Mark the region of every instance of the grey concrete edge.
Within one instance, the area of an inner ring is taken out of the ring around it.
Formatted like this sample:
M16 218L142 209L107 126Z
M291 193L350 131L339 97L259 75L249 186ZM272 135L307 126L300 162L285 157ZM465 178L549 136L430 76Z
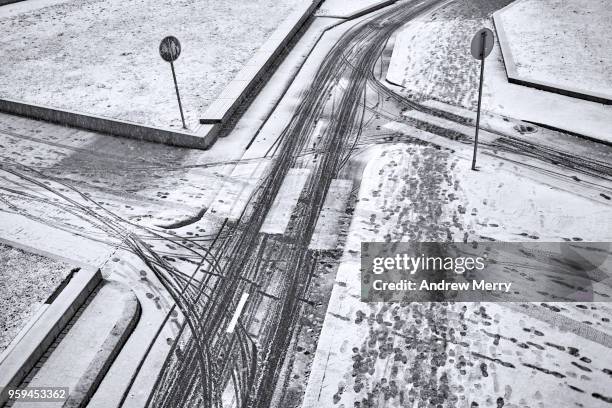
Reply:
M508 80L510 83L533 88L570 97L608 105L612 105L612 95L586 91L579 88L570 87L564 88L560 88L554 84L544 81L540 81L524 78L519 75L515 65L508 39L504 29L501 14L518 3L512 3L493 14L493 20L495 31L496 31L501 50L502 58Z
M268 68L272 65L274 61L308 19L324 0L313 0L310 4L302 10L298 19L294 22L290 21L296 18L296 10L290 14L272 34L268 40L250 60L245 65L242 71L226 86L217 99L209 106L200 119L200 124L205 124L214 125L224 123L236 110L239 105L249 93L253 90ZM241 82L246 82L238 94L234 95L230 98L224 97L232 87L236 87ZM269 42L277 37L283 37L274 48L266 47ZM245 68L250 68L249 74L244 76L239 75Z
M83 267L70 276L67 283L43 312L35 315L25 326L15 339L0 356L0 387L14 387L19 385L74 315L80 306L82 306L90 294L103 279L99 269ZM6 402L6 393L1 393L0 398L0 406Z
M0 111L6 113L54 123L58 124L111 135L182 147L201 149L208 149L216 139L216 129L212 129L204 134L192 133L156 127L147 126L140 124L67 110L3 98L0 102Z
M115 324L83 375L79 380L74 390L62 407L68 408L75 407L85 407L97 389L112 364L136 326L140 318L142 312L139 300L132 290L120 282L114 281L105 281L106 284L115 285L123 291L128 292L130 296L125 303L120 320Z

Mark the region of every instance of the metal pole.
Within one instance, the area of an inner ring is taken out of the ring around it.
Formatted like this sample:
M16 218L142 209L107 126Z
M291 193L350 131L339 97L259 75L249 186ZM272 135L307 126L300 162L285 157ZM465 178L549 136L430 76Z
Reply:
M482 35L481 62L480 80L479 87L478 101L477 114L475 134L474 144L474 148L472 164L472 170L476 170L476 161L478 140L480 117L481 106L482 92L484 71L485 57L486 32L483 32Z
M171 68L177 97L182 122L184 130L185 129L187 129L185 122L180 96L176 78L174 66L172 61L170 61Z

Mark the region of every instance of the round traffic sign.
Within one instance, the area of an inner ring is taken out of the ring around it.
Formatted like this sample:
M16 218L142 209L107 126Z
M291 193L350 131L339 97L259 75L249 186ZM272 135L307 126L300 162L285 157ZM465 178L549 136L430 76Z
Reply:
M473 38L471 44L471 53L474 58L481 60L489 56L493 48L494 42L494 35L492 31L487 28L483 28L476 33Z
M160 55L164 60L168 62L172 62L176 60L179 56L181 52L181 46L179 41L176 37L172 36L166 36L161 42L159 47L159 51Z

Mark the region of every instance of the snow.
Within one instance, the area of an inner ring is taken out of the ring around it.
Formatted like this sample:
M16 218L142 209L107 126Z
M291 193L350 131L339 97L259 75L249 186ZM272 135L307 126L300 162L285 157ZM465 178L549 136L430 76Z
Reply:
M91 364L96 358L102 360L120 351L123 345L122 336L131 334L130 322L136 323L139 319L139 307L135 296L128 288L111 281L98 286L96 294L90 300L58 344L28 380L28 387L67 387L70 398L77 401L80 389L86 388L81 383L83 377L98 375L102 372L107 373L102 365ZM12 406L18 408L27 408L33 406L29 402L16 400ZM47 406L60 405L47 402Z
M260 232L270 234L283 234L289 223L291 217L312 170L305 168L293 168L288 170L287 174L282 183L261 227Z
M240 214L251 190L266 170L271 159L263 157L272 146L291 115L305 84L304 76L314 76L315 66L300 71L301 64L314 46L323 30L338 21L334 19L323 19L315 23L261 91L258 98L259 102L249 107L231 135L219 139L209 151L193 150L87 132L0 113L0 124L3 162L9 167L20 163L66 183L99 203L98 212L105 215L107 210L128 222L144 226L165 236L191 236L196 239L208 239L217 231L224 217ZM165 313L173 303L153 274L143 275L148 269L139 258L120 247L120 240L101 230L88 219L81 219L59 210L49 203L41 204L37 199L54 200L55 194L3 173L5 186L35 196L33 200L3 191L2 198L15 203L24 214L16 213L3 203L0 213L0 236L27 245L75 260L101 269L104 277L122 281L137 293L143 307L144 330L155 330L161 319L149 310ZM283 102L249 149L245 151L246 146L283 94L289 102ZM92 205L60 184L50 181L49 189L68 195L81 204ZM151 240L152 248L163 253L185 255L179 250L166 247L167 241ZM194 265L176 259L172 264L186 273L192 273ZM286 95L283 90L299 72L298 84ZM139 357L142 348L126 345L131 355ZM154 349L154 353L163 362L165 351ZM141 332L135 340L137 344L150 333ZM343 33L333 29L329 34L335 39ZM146 380L139 376L136 381L135 390ZM169 347L165 339L176 334L170 333L163 338L162 346ZM317 51L312 54L324 59L325 51ZM182 227L169 227L180 222L186 222ZM235 195L236 186L244 193ZM170 328L174 329L176 325L173 317ZM207 211L202 218L197 218L202 211ZM330 40L325 46L330 47L334 42ZM194 277L200 280L203 271Z
M182 43L182 53L175 66L188 127L193 128L206 108L291 11L300 0L260 0L245 2L234 0L213 1L209 0L155 1L87 0L83 1L38 2L41 8L33 8L29 1L16 4L7 10L0 8L0 31L5 33L0 41L0 52L6 56L0 66L0 97L8 98L161 127L181 127L180 118L169 64L163 61L158 54L159 41L166 35L175 35Z
M410 23L398 33L386 78L390 83L400 85L393 88L419 102L425 102L432 99L453 105L475 110L477 102L479 73L479 63L470 55L469 46L473 34L483 26L493 28L491 14L509 2L497 1L481 5L481 12L470 13L465 3L451 4ZM508 82L499 44L497 42L486 62L484 76L482 109L512 118L539 123L608 142L612 141L612 107L514 84ZM583 81L585 67L581 64L564 65L567 73L572 68L574 81ZM548 66L555 63L555 53L543 53L542 65ZM610 75L606 81L601 75L595 75L603 88L612 82ZM600 24L599 30L603 31L608 26ZM574 40L567 40L569 48ZM571 36L565 35L561 43ZM594 24L602 22L595 19Z
M605 105L552 93L514 84L508 82L500 48L496 45L488 59L484 74L483 97L482 105L483 109L503 115L550 126L611 143L612 139L612 106Z
M341 223L353 188L353 184L352 180L335 179L331 181L323 206L321 210L309 245L309 249L318 250L333 250L337 248L339 235L339 231L341 231Z
M238 220L256 187L259 180L265 173L270 163L268 160L256 160L238 163L232 172L228 180L224 182L216 196L214 201L210 207L210 212L221 218L227 218L233 221Z
M252 190L269 165L270 159L264 157L282 131L300 98L303 87L316 72L316 64L300 69L311 48L318 44L319 35L338 19L322 19L315 22L258 95L259 103L250 106L236 125L231 135L219 139L210 150L192 150L78 130L0 113L0 129L2 133L2 159L8 164L19 163L30 166L48 175L56 175L64 182L96 200L102 207L130 221L156 230L167 226L178 234L199 236L213 234L226 216L234 221L240 214ZM0 236L99 268L105 263L119 242L83 221L27 200L18 200L26 215L15 214L3 205L0 214ZM31 191L32 187L13 179L5 181L21 191ZM50 225L28 218L29 214L39 216L44 220L50 217L58 223ZM262 129L259 128L284 94L286 102L282 102ZM343 31L331 30L327 35L334 37L324 45L329 48ZM297 84L288 94L283 93L298 72ZM322 60L326 54L318 49L313 54ZM245 150L251 138L259 134L249 149ZM56 227L63 225L69 228L65 231ZM46 192L35 190L37 196ZM201 218L197 217L203 211L207 213ZM83 239L84 235L94 239Z
M97 266L101 265L112 253L114 247L105 243L83 238L69 232L33 220L21 215L6 211L2 208L0 212L0 236L4 239L41 250L55 255L73 260L78 264ZM50 235L54 239L49 239Z
M569 2L565 0L520 0L496 14L496 23L501 25L505 33L510 53L504 58L511 59L518 75L522 80L541 82L563 89L578 89L584 92L602 94L612 98L612 55L609 48L612 43L612 33L609 28L612 17L612 10L608 0L576 0Z
M360 245L362 241L444 240L447 230L452 241L480 240L486 237L504 241L522 241L524 232L539 236L542 241L560 241L566 237L580 237L587 241L611 240L609 203L589 196L587 187L565 186L548 173L538 171L528 159L523 167L489 155L479 156L479 172L470 171L470 147L447 140L449 150L401 144L373 148L368 151L357 204L312 367L303 406L307 408L332 405L349 406L372 397L375 405L395 406L401 397L411 406L424 398L435 399L442 388L451 387L448 396L459 399L466 407L475 402L484 407L501 397L507 406L537 406L540 400L555 406L566 406L569 401L592 407L606 407L602 400L591 397L594 392L608 397L606 386L609 380L602 370L612 364L605 341L598 340L589 330L612 333L612 325L601 318L612 312L606 303L592 303L588 309L578 309L572 304L555 303L561 310L547 318L524 313L519 306L511 304L476 303L452 304L435 303L385 304L365 304L360 302ZM593 372L586 378L572 363L574 357L566 351L568 347L575 347ZM427 134L405 126L404 132L418 138L426 138ZM560 371L568 380L564 382L540 370ZM561 320L580 325L580 330L568 332ZM584 391L580 393L567 389L567 383ZM402 391L402 396L393 393L393 386ZM486 359L498 359L510 367ZM495 334L502 340L494 344ZM490 318L483 318L483 309Z
M2 244L0 244L0 308L2 312L0 319L0 354L17 335L19 331L38 310L61 282L67 277L73 266L61 261L55 260L31 253Z
M389 82L405 87L405 94L412 94L417 101L424 96L457 105L468 107L476 107L479 73L479 65L471 55L469 46L473 34L483 27L494 28L489 17L491 13L509 2L496 0L489 2L479 1L480 5L473 5L478 10L471 10L465 2L454 3L444 6L409 23L397 34L391 60L386 78Z
M321 16L348 17L352 14L360 11L366 8L375 6L386 1L387 0L349 0L351 1L343 0L325 0L315 15Z
M331 40L317 41L322 31L339 20L327 18L314 21L303 38L258 95L258 103L250 106L231 134L222 138L208 151L185 149L69 129L36 121L0 115L0 128L16 135L2 134L3 157L7 167L22 161L48 176L55 176L101 204L94 210L107 216L107 210L134 224L144 225L165 237L192 236L195 242L209 241L219 227L219 216L212 213L211 205L223 198L223 188L229 184L254 186L259 176L246 173L244 166L255 162L254 171L264 170L270 159L263 157L271 148L291 115L305 88L316 71L317 63L300 68L306 56L316 57L320 63L334 42L344 32L341 27L329 31L325 36ZM133 345L145 343L151 329L157 329L160 320L147 310L155 308L163 315L172 304L162 286L139 258L118 246L119 242L90 223L88 219L80 220L59 211L52 211L49 205L38 205L36 200L21 199L3 192L2 196L13 202L29 216L40 216L43 221L53 220L47 225L11 212L6 204L0 213L0 236L9 236L31 245L99 266L104 276L127 283L138 295L143 306L142 327L135 330L139 337L133 341L133 335L114 364L114 368L125 353L138 362L144 350ZM126 404L136 406L140 400L134 402L152 386L142 377L147 376L155 381L157 372L166 355L167 349L159 350L157 342L141 373L136 379ZM186 255L181 249L167 246L168 240L147 240L159 254L177 255L171 264L187 274L193 273L194 265L180 259ZM11 177L6 183L20 192L33 194L37 198L53 200L54 194ZM100 387L108 390L113 381L122 391L128 382L118 382L116 373L109 373ZM91 205L62 186L50 181L52 190L67 193L79 203ZM187 219L187 224L181 227L164 229L156 226L175 223ZM283 94L285 97L264 127L260 127ZM169 348L166 339L176 335L165 331L160 337L162 344ZM181 323L172 317L166 328L174 328ZM289 92L283 93L295 75L299 75ZM252 137L258 134L250 149L244 151ZM196 214L209 209L200 220ZM232 211L243 203L233 202ZM310 55L309 50L318 44L317 49ZM132 374L131 366L125 370L128 375ZM80 232L84 236L76 236L70 232ZM201 279L202 271L194 277ZM99 399L97 406L105 406Z

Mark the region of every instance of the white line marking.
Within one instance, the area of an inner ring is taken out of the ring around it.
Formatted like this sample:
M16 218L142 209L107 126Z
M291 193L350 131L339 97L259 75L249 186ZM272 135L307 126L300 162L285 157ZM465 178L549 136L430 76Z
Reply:
M340 230L340 220L345 211L352 190L353 184L353 180L333 179L331 183L322 208L319 214L317 222L309 245L309 249L330 250L336 248Z
M293 212L296 206L308 179L311 170L303 168L291 168L288 172L280 187L276 196L261 227L260 232L270 234L284 234L289 223Z
M245 305L248 297L250 295L247 293L243 293L240 299L235 312L226 330L226 333L233 333L234 330L238 320Z

